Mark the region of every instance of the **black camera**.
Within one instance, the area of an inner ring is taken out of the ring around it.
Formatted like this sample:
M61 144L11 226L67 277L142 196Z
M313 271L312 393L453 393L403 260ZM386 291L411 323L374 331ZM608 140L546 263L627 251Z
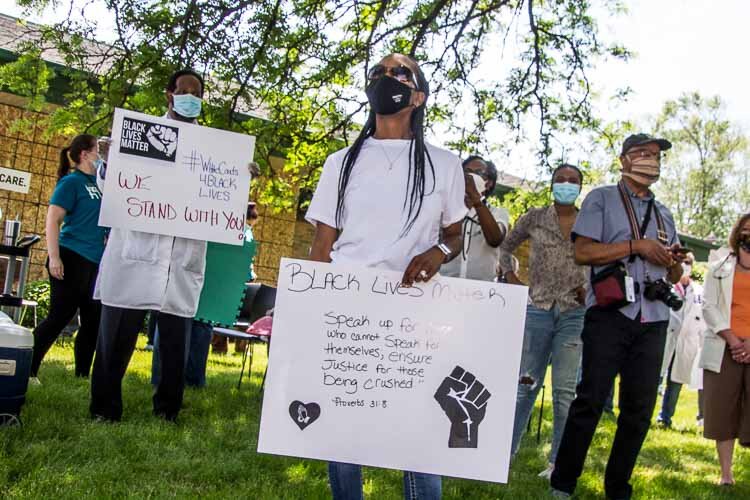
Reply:
M677 311L681 309L683 305L683 300L676 294L672 290L672 286L664 279L662 278L655 281L651 281L649 280L645 282L644 295L645 298L650 301L660 301L664 303L674 311Z

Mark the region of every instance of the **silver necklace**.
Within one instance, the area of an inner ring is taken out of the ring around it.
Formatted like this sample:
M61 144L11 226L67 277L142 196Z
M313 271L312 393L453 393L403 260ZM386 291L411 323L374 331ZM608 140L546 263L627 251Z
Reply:
M394 160L391 160L386 150L383 146L382 143L378 143L385 156L389 164L388 171L392 171L394 164L400 157L407 148L408 144L404 146L404 147L399 153Z

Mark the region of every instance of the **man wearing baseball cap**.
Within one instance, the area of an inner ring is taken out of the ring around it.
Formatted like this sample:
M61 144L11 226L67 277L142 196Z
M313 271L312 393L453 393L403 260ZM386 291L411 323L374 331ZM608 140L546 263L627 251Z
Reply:
M608 498L626 499L631 497L630 477L648 429L656 400L668 321L671 284L677 282L682 274L681 262L687 252L679 244L672 215L666 207L656 200L649 187L659 179L662 153L672 147L670 142L644 133L630 135L624 142L620 157L622 177L618 184L593 189L584 201L571 234L577 264L591 266L583 334L582 377L569 413L551 479L553 497L569 497L573 493L595 431L616 376L620 374L619 415L617 428L605 475L605 491Z

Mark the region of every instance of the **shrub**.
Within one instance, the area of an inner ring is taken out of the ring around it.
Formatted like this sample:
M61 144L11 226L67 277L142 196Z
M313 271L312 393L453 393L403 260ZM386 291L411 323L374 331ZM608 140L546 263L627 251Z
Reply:
M40 322L49 315L50 299L50 284L48 280L40 280L27 283L24 294L24 299L37 302L37 317ZM34 328L34 322L33 311L29 310L23 320L22 325L28 328Z

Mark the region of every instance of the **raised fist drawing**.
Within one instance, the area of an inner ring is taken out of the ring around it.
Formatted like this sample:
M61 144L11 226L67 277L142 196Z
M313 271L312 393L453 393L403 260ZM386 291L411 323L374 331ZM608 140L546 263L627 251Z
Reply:
M473 375L459 366L456 366L450 375L445 378L435 393L434 397L448 417L451 423L448 447L453 448L478 448L478 428L485 416L488 401L491 396L490 392Z
M163 153L167 156L172 156L176 150L177 144L177 133L172 129L170 127L157 125L153 125L149 127L146 135L149 142L159 151Z

